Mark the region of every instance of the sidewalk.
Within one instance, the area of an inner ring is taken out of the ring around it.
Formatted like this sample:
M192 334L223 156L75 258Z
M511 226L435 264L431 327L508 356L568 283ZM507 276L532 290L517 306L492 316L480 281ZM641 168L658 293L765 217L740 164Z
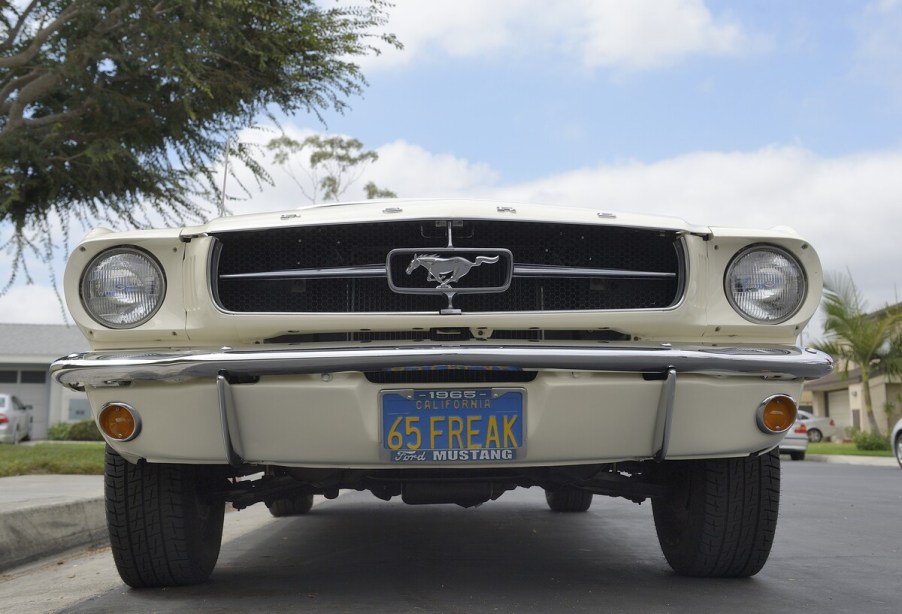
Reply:
M94 544L105 544L108 540L103 499L103 477L76 475L31 475L0 478L0 571L4 570L75 547ZM808 455L806 461L889 467L899 467L894 457L886 457Z

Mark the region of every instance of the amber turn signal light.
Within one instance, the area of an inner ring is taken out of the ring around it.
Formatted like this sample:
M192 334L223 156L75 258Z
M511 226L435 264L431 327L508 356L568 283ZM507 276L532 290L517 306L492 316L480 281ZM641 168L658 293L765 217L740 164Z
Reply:
M127 404L114 402L105 404L98 417L99 427L103 434L113 440L122 442L132 440L139 434L141 425L140 418L136 410Z
M766 433L773 434L778 434L786 432L793 424L797 415L797 406L795 400L791 397L782 394L772 396L764 400L759 407L756 416L759 429Z

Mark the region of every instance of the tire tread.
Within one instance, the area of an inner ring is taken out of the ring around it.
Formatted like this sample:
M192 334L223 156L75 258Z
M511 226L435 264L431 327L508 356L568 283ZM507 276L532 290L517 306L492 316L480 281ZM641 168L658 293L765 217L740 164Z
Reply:
M758 573L766 562L774 540L779 504L780 474L779 457L775 451L756 458L743 458L688 461L689 512L685 526L679 526L669 501L652 503L660 542L666 558L675 571L683 575L714 577L747 577Z
M194 467L143 463L133 465L108 448L106 455L105 499L110 542L115 564L124 582L134 588L195 584L208 579L218 557L224 510L215 504L210 505L209 525L199 526L201 521L189 503L195 500L198 483L193 474Z

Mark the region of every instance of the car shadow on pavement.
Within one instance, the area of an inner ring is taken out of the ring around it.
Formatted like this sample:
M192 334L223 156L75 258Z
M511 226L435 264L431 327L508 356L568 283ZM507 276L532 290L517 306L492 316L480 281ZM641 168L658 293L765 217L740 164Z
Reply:
M199 586L127 591L128 607L164 613L203 604L204 608L244 611L303 609L313 611L488 611L545 612L561 609L572 611L671 611L680 603L697 612L696 600L718 590L738 611L760 599L762 590L778 600L790 597L792 586L784 582L768 583L759 579L719 580L684 578L672 573L659 549L648 502L639 507L625 500L596 497L591 511L580 515L549 512L540 491L532 489L470 510L451 505L417 507L379 501L366 493L351 493L318 506L306 516L274 519L261 528L226 543L210 581ZM104 598L83 605L97 608Z

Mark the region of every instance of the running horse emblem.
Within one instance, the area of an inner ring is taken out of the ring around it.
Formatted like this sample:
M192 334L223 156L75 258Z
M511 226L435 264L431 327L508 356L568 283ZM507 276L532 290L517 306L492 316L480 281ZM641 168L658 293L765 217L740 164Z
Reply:
M498 262L500 256L488 257L478 255L473 263L464 258L460 257L441 258L436 255L427 255L415 255L406 270L406 274L410 275L414 270L421 266L427 270L427 280L432 280L439 284L437 287L450 289L450 284L458 281L470 272L471 268L485 264L493 264Z

